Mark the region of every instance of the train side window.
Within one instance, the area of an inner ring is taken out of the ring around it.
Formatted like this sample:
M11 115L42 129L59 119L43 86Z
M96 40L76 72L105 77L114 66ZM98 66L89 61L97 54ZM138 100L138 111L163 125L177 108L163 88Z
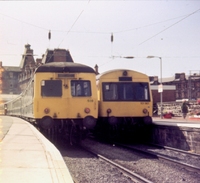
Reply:
M61 97L62 95L62 81L60 80L43 80L41 84L41 96L48 97Z
M71 94L73 97L78 96L91 96L91 85L90 81L84 80L72 80L71 83Z

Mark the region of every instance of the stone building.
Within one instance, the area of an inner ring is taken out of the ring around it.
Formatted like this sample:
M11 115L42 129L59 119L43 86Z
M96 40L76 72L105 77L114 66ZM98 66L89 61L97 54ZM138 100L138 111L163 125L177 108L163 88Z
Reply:
M200 97L200 71L198 72L193 72L191 71L189 76L185 75L185 73L175 73L175 75L173 77L165 78L162 79L163 89L163 102L167 102L171 101L187 99L190 100L198 100ZM160 84L159 80L157 76L151 76L150 79L150 84L153 85L158 85ZM174 86L174 95L173 93L172 95L172 91L167 91L167 86ZM154 98L159 98L159 96L154 96ZM158 92L157 95L159 95Z
M20 91L22 91L26 88L28 83L30 80L30 79L34 74L36 68L40 65L41 61L41 59L36 62L35 61L33 51L30 47L32 46L28 44L25 46L24 55L23 53L19 68L21 72L19 73L18 78L18 82L20 89Z
M45 64L51 62L73 62L73 60L69 51L69 50L62 49L58 49L50 50L48 48L42 58L37 58L35 62L33 50L31 49L31 45L27 44L25 47L19 67L3 66L1 61L0 64L0 94L20 94L27 86L31 78L34 74L36 68L40 66L41 64Z
M30 79L33 75L35 70L41 63L41 59L37 59L35 63L35 61L33 53L33 51L30 47L32 46L28 44L26 45L25 46L24 53L22 56L22 58L19 67L9 66L3 66L2 62L0 62L0 92L3 94L10 94L17 95L21 93L26 87Z
M0 62L0 94L19 94L21 91L18 84L18 77L21 72L20 68L19 67L7 66L3 66L2 62Z
M163 85L162 100L163 102L176 101L176 89L175 85ZM159 103L161 100L161 96L159 92L158 91L158 85L150 85L151 91L152 91L153 103L156 104L154 103Z
M45 64L51 62L74 62L69 51L64 49L55 49L53 50L47 49L42 58L37 58L35 62L33 50L31 49L31 45L27 44L25 47L19 67L7 66L3 66L3 62L0 62L0 94L20 94L26 87L30 79L34 74L36 68L42 64ZM166 78L162 78L163 90L163 102L167 102L185 99L194 100L200 99L200 71L196 72L190 71L190 75L186 77L185 73L177 73L172 77ZM160 81L157 76L150 76L149 78L152 91L153 98L155 103L160 102L160 94L158 91L158 86L160 85ZM98 67L96 64L95 69L98 73Z

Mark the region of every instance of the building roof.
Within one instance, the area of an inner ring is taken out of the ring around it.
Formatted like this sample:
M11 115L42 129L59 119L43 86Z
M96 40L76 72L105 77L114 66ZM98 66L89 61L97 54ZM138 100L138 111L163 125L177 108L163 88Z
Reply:
M69 51L70 50L62 49L55 49L53 50L47 49L44 55L43 54L42 63L44 64L52 62L74 62Z
M21 72L21 68L16 66L17 67L11 66L4 66L2 67L6 70L5 71L20 72Z
M173 77L162 78L162 82L170 82L175 80L175 76L171 76ZM159 81L160 83L160 79L159 77Z
M177 77L174 76L170 77L162 78L162 83L164 83L176 81L180 81L182 79L180 77L176 78ZM191 75L185 75L185 79L188 80L190 76ZM159 84L161 80L159 77L158 80ZM154 81L149 82L152 83L154 83ZM193 75L192 77L194 77ZM200 76L199 75L199 77L200 77Z

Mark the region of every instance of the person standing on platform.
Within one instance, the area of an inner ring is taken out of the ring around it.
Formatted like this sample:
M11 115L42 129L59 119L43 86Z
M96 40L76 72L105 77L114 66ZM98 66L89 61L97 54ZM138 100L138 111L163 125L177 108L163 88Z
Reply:
M181 108L182 110L184 120L185 119L187 115L188 111L188 107L186 101L184 101Z

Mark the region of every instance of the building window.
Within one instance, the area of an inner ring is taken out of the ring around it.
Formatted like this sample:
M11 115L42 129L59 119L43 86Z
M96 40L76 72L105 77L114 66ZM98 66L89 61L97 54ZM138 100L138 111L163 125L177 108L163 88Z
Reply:
M188 88L188 84L186 82L185 84L185 88Z
M9 72L9 77L12 78L13 78L13 72Z
M197 98L200 98L200 91L198 91L197 94Z
M183 91L181 94L181 98L185 98L184 93Z
M188 98L188 96L187 92L184 92L184 98Z
M181 88L183 89L184 88L184 84L181 84Z

